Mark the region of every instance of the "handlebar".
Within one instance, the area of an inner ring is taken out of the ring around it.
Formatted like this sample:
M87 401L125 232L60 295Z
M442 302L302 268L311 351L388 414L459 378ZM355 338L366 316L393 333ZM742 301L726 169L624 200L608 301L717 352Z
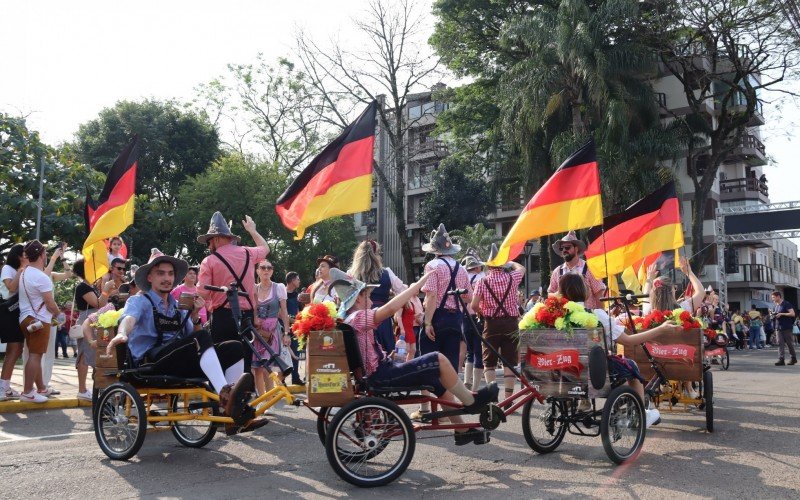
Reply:
M603 302L607 302L611 301L620 300L631 302L635 299L645 298L649 298L649 295L645 294L640 294L636 295L632 294L627 294L623 296L606 297L598 299Z
M230 288L213 286L214 285L205 285L202 287L206 290L224 293L228 293L230 290ZM237 290L237 295L245 297L249 296L247 293L241 292Z
M466 289L457 289L453 290L450 290L446 292L447 297L448 296L457 296L464 295L468 293Z

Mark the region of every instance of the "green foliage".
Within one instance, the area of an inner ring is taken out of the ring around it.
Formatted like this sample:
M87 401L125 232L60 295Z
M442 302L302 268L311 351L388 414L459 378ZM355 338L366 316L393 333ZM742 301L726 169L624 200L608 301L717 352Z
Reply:
M177 208L171 222L172 229L168 247L178 249L190 262L199 263L207 253L205 247L196 242L197 235L206 233L211 215L218 210L229 220L233 220L232 231L242 237L242 245L253 245L248 234L242 230L241 221L245 215L250 215L256 223L258 232L267 239L272 250L269 258L276 266L275 278L278 282L287 271L299 272L304 282L312 280L317 258L330 252L345 262L355 246L354 226L352 217L340 217L311 226L302 241L294 241L294 234L282 226L275 211L274 202L286 188L289 179L273 164L257 162L237 154L230 154L219 159L205 172L188 180L178 191Z
M220 154L218 133L204 115L182 110L172 101L145 100L140 102L120 101L113 107L102 110L97 118L80 126L76 136L75 150L77 158L100 172L106 173L119 153L129 142L134 133L139 133L141 145L137 176L137 202L134 225L124 233L131 255L140 262L146 260L152 247L158 247L166 253L173 253L177 248L167 244L174 227L172 219L176 207L178 190L187 179L203 172ZM96 197L100 192L94 191L92 195Z
M463 248L458 257L462 257L470 253L476 254L479 258L484 260L488 258L493 243L499 244L501 239L496 233L493 227L488 226L479 223L459 229L449 231L451 237Z
M485 181L479 178L469 176L466 172L483 170L458 157L451 156L442 161L434 176L431 192L423 198L418 215L418 220L421 225L428 230L433 229L440 223L444 223L446 227L455 229L474 224L484 219L487 214L494 208L494 204L489 187Z
M40 168L40 159L45 161L44 174L41 239L46 242L56 240L67 241L73 248L81 243L85 236L80 226L82 219L82 204L87 186L96 186L101 176L72 159L69 148L58 151L42 143L37 132L28 129L24 119L0 113L0 206L4 207L0 214L0 251L4 251L15 243L35 238Z

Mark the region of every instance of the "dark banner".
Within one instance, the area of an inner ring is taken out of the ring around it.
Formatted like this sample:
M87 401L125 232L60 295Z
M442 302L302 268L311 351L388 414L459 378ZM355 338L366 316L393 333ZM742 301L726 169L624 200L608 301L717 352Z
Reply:
M729 235L771 231L778 231L800 229L800 209L792 209L774 212L750 214L732 215L726 215L725 220L725 234Z

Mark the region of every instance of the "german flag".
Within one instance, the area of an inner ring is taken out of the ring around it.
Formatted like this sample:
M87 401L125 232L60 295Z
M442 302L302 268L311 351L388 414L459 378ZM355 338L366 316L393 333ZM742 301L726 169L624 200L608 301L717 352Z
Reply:
M307 227L333 217L367 211L371 206L372 179L374 155L373 151L375 138L376 116L378 103L374 100L358 118L355 122L351 124L308 165L291 184L276 202L276 211L284 226L296 232L296 239L302 239Z
M553 175L539 190L528 203L505 238L495 259L488 263L492 266L501 266L519 255L527 241L544 236L593 226L602 223L602 210L599 174L594 141L591 140L563 162Z
M625 211L605 218L602 225L591 229L588 236L590 242L585 254L586 260L594 276L600 278L620 274L627 268L638 263L640 268L646 262L651 262L653 256L663 251L676 249L682 247L684 243L679 201L677 197L674 182L670 182L662 187L628 207Z
M85 260L85 278L91 283L108 272L109 268L107 249L104 240L122 233L134 221L134 211L135 189L139 143L138 135L134 135L133 139L121 152L110 169L98 201L93 201L87 192L84 214L88 235L83 246L82 253Z

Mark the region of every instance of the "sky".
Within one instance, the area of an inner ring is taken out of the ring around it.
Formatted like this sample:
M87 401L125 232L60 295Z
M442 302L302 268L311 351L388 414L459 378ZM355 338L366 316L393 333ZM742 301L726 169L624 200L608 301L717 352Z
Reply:
M135 100L147 98L191 100L195 87L225 73L228 63L250 63L260 51L270 59L290 54L296 30L303 29L322 40L332 37L347 39L351 31L351 20L360 16L367 2L363 0L265 0L189 1L183 0L126 2L87 0L60 1L48 0L3 0L0 18L0 42L2 61L0 77L0 111L16 115L27 115L30 129L38 130L45 142L54 145L72 139L80 124L95 118L99 111L122 99ZM765 104L766 125L762 129L762 137L772 162L766 169L772 202L800 200L800 172L792 146L800 115L800 103L787 99L776 101L779 96L767 96ZM420 7L428 10L432 0L419 0ZM800 86L796 83L791 86L800 92Z

